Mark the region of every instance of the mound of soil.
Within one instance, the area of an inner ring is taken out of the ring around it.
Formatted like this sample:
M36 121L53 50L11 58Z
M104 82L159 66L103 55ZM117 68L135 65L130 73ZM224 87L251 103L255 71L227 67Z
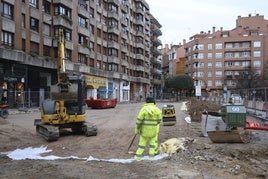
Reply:
M191 120L196 122L200 122L202 119L202 114L204 111L213 112L218 112L220 109L220 105L214 104L206 101L198 100L194 99L196 98L192 98L188 103L188 112L191 117Z

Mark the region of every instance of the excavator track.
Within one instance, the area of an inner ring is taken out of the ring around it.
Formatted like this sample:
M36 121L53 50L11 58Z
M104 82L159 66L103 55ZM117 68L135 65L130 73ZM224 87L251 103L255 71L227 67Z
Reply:
M54 141L58 140L59 136L60 138L60 133L59 128L60 127L51 125L43 124L41 123L41 119L35 119L35 122L34 123L36 127L36 131L38 135L42 136L44 138L48 141Z
M82 126L82 131L84 132L85 136L88 136L86 137L91 136L96 136L97 134L97 126L95 124L88 122L84 122Z
M41 119L35 119L35 121L34 123L36 127L36 130L37 134L41 136L48 141L57 141L60 136L60 129L63 128L72 128L72 132L76 134L81 134L86 136L87 137L92 136L96 136L97 134L97 126L94 124L89 122L77 123L72 123L63 125L59 127L60 126L56 126L47 124L43 124L41 123Z

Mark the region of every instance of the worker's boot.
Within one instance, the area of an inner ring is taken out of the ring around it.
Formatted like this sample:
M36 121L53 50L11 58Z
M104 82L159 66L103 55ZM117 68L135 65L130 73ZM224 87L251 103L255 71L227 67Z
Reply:
M141 160L141 157L136 155L134 157L135 160Z

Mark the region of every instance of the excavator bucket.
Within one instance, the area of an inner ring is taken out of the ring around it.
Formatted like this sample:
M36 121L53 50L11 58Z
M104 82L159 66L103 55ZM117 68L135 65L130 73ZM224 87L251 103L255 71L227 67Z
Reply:
M218 131L207 131L208 136L210 140L214 143L249 143L251 138L251 133L252 132L239 129L234 130Z

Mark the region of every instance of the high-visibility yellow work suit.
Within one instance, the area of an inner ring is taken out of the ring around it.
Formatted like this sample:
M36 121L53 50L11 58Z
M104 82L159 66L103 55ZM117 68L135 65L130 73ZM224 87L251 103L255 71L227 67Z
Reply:
M135 155L135 159L139 159L141 158L148 141L149 141L149 156L152 157L156 154L158 147L158 136L160 124L162 117L162 111L153 103L145 103L141 109L139 113L136 121L135 134L140 134L138 148Z

